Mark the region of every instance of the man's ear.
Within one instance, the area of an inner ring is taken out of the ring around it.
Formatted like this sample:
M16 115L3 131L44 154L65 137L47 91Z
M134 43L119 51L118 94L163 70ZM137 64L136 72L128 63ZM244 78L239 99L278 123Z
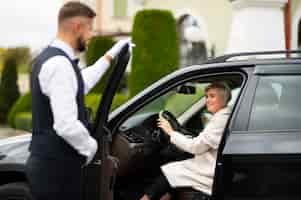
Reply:
M76 33L80 32L81 30L81 28L82 26L80 21L76 20L75 22L74 20L74 27L73 28Z

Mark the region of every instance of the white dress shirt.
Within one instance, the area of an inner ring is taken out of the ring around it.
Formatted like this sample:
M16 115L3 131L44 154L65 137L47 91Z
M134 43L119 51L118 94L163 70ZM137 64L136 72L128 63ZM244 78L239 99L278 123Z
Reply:
M54 120L53 127L57 134L75 149L78 153L87 157L89 162L93 158L97 148L97 143L90 135L88 131L81 121L78 120L78 109L76 99L78 88L77 78L72 65L66 57L62 56L54 56L46 61L42 66L41 70L38 77L42 93L49 97ZM84 91L86 95L99 80L108 68L110 64L107 60L102 57L96 63L91 66L86 68L81 71L84 82ZM76 58L74 51L68 44L60 40L56 39L49 45L63 50L72 60Z

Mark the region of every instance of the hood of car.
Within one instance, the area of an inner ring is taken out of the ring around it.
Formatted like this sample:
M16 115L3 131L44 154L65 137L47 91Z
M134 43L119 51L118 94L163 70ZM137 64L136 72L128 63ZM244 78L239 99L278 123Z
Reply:
M23 134L25 135L10 137L5 139L1 139L0 142L0 163L24 163L28 157L29 156L29 152L28 150L31 139L31 134Z

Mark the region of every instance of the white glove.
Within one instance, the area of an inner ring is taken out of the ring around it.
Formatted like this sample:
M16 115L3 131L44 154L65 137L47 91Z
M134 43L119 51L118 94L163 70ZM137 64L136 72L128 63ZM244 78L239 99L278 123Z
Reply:
M112 57L113 59L118 55L122 48L128 44L129 46L129 50L131 53L132 47L136 46L135 45L131 43L131 39L130 38L128 39L119 40L111 49L106 52L106 54Z
M90 145L90 150L89 155L87 155L86 163L84 164L88 165L93 159L96 153L98 147L97 143L95 139L91 137L89 141Z

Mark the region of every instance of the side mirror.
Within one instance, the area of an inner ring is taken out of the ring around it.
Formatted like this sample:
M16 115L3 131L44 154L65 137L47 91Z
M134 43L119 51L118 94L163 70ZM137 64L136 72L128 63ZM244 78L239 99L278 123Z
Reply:
M177 87L176 91L178 92L176 93L183 94L195 94L196 92L196 88L194 86L188 85L182 85L178 87Z

